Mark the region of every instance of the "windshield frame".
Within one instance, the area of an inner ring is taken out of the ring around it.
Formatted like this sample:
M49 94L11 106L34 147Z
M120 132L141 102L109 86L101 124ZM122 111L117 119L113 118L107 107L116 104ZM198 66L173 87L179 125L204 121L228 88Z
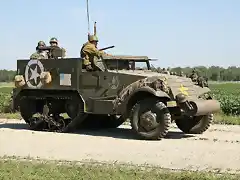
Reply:
M124 59L120 59L122 60L116 59L102 59L103 62L105 67L107 68L105 69L112 70L123 70L121 69L128 70L143 70L140 68L141 69L136 69L136 63L139 62L145 62L146 64L147 70L151 70L151 68L149 60L140 60ZM120 64L124 66L124 62L128 62L128 64L126 66L130 67L128 68L119 68L120 66ZM115 67L114 64L111 64L111 62L112 62L115 61L116 63ZM110 67L111 66L113 67Z

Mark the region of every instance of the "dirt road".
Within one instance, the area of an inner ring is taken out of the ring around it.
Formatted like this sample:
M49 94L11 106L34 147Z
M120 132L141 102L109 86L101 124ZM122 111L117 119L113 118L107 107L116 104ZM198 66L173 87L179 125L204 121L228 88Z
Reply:
M167 138L160 141L144 141L133 139L132 133L127 125L120 128L106 131L84 131L74 134L65 134L42 132L34 132L29 130L23 121L15 120L0 120L0 156L14 156L39 158L55 160L61 160L80 161L84 160L107 161L116 161L124 163L145 164L156 165L164 168L177 169L202 170L214 170L236 172L240 173L240 126L233 126L213 125L204 135L185 135L173 126Z

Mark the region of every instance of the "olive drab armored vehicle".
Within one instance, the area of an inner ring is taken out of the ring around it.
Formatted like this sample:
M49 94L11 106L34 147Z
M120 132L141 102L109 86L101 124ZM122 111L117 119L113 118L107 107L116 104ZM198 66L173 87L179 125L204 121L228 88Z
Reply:
M112 56L101 59L105 69L101 71L88 72L82 68L82 58L71 58L31 60L17 60L17 75L15 78L15 83L16 87L13 93L14 107L20 110L22 116L31 129L38 130L44 130L62 132L68 132L73 130L73 128L86 124L92 121L87 116L96 116L92 122L93 126L97 124L102 128L115 128L122 124L125 120L130 120L133 131L141 137L147 139L159 139L165 137L168 132L169 124L174 120L179 128L186 133L201 133L207 130L213 118L213 113L221 109L218 101L212 99L209 93L210 89L196 85L188 78L154 72L150 71L150 63L148 57L140 56ZM145 63L145 67L137 67L138 63ZM64 118L61 114L65 113L71 118Z
M52 56L48 59L41 59L37 60L23 59L17 60L17 74L15 77L15 87L13 91L13 102L15 110L19 110L23 118L32 130L43 130L59 132L70 132L79 127L112 128L116 128L125 121L129 120L133 131L140 137L144 139L155 140L163 138L167 135L170 123L174 121L181 130L186 133L202 133L208 129L213 118L213 113L220 110L220 104L209 95L210 89L203 84L199 85L194 82L189 78L151 71L150 64L151 59L146 56L106 56L101 58L96 65L100 69L97 71L88 71L83 68L83 59L79 58L63 58L61 49L55 48L49 49Z

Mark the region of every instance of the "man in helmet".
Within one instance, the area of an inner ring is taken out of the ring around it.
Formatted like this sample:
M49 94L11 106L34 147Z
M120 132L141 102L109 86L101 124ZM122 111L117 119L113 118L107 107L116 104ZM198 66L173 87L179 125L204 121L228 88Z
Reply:
M182 77L186 77L184 73L183 72L182 70L180 73L181 78Z
M191 73L190 77L194 83L195 82L196 82L198 78L198 74L195 68L192 70L192 75Z
M96 35L92 35L89 37L89 41L84 44L83 45L81 49L80 54L81 58L83 58L83 68L86 68L87 71L97 70L100 69L98 65L97 67L97 62L99 59L100 58L105 55L110 55L102 51L99 51L97 47L98 41L98 39Z
M165 74L170 74L168 70L165 69L167 68L163 68L162 73Z
M58 44L58 39L56 37L52 37L49 42L51 47L59 47L60 48L58 45L59 43ZM63 48L60 49L62 49L63 53L63 56L61 57L65 57L66 55L66 50Z
M41 50L40 51L39 47L45 47L46 45L44 41L39 41L37 47L36 48L36 52L31 55L30 58L31 59L48 59L48 56L47 51Z

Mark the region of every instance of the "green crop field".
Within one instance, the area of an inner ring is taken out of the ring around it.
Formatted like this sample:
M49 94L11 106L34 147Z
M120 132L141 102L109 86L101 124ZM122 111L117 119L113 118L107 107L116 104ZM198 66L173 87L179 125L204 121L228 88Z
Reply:
M226 115L240 115L240 83L223 83L219 84L212 84L211 83L210 88L214 97L215 98L220 101L221 105L222 112Z

